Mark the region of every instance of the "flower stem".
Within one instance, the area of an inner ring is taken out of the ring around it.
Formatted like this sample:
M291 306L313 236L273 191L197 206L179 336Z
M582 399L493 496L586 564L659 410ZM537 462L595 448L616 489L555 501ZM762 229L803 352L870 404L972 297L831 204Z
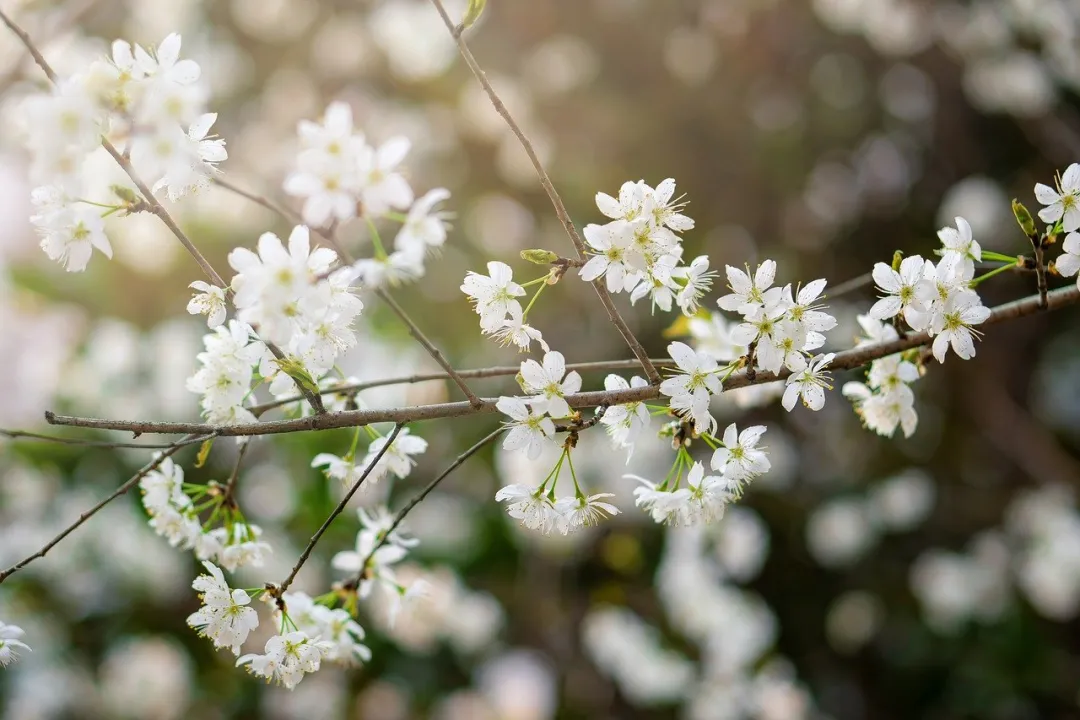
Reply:
M381 237L373 220L369 216L366 219L371 235L371 237L375 252L375 257L380 260L386 260L388 255L381 241Z
M523 324L526 320L529 312L543 291L547 287L546 283L540 285L521 315Z
M985 261L1000 261L1015 264L1017 260L1016 256L1011 256L991 251L983 250L981 252L981 259Z
M969 283L970 287L974 287L986 280L996 275L1014 268L1015 266L1015 261L1009 264L1003 265L988 272L979 277L974 279Z

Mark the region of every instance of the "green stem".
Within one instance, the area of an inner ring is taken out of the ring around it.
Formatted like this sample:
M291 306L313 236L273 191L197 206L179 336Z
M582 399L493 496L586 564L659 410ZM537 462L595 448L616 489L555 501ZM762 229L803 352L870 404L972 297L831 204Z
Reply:
M541 284L524 310L522 317L523 324L526 320L529 312L543 291L548 286L546 284Z
M541 277L525 283L521 284L521 288L527 288L538 284L546 281L550 277L550 272Z
M537 495L541 494L547 486L548 482L554 477L554 481L552 485L551 491L554 492L560 470L567 453L565 448L560 456L555 466L542 483L537 490Z
M349 452L346 457L350 461L354 459L360 436L360 432L361 428L357 427L354 432L354 436L352 442Z
M578 497L584 497L580 487L572 461L571 453L569 448L565 448L564 451L574 485L577 498Z
M1017 259L1016 256L1011 256L991 251L982 250L981 255L981 259L985 261L1000 261L1015 264Z
M405 214L394 211L388 211L383 214L384 217L399 222L403 224L407 222L408 218Z
M979 277L972 280L969 284L970 287L974 287L988 279L1003 272L1013 269L1016 266L1014 261L1013 263L1002 266L992 270Z
M379 233L373 221L370 217L366 217L367 223L370 230L372 241L375 251L375 257L380 260L385 260L389 257L383 245Z
M118 205L106 204L95 202L88 200L79 198L75 201L78 202L90 205L109 209L113 212L123 209L123 206Z

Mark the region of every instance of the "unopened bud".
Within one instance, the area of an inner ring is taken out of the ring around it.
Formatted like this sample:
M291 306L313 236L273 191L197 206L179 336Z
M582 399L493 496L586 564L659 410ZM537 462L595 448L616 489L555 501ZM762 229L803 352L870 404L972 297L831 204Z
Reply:
M894 253L891 264L892 269L898 272L901 263L903 259L903 252L900 250L896 250Z
M1031 215L1025 206L1017 200L1013 198L1012 203L1012 209L1014 216L1025 235L1031 238L1035 237L1037 233L1036 225Z
M481 15L486 5L486 0L469 0L469 2L461 23L462 28L468 28L472 26Z
M521 251L520 256L525 260L534 264L543 265L551 264L557 260L559 256L555 253L551 251L543 249L528 249Z
M127 205L133 205L139 202L140 198L131 188L117 184L109 186L112 193Z

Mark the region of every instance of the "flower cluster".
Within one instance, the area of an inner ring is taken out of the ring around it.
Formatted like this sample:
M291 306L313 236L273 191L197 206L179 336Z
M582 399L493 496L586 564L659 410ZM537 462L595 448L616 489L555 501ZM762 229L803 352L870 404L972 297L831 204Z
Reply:
M299 631L311 638L315 638L328 644L324 652L323 659L348 666L370 661L371 651L364 643L365 631L346 610L339 608L331 608L318 602L303 592L283 593L282 598L287 609L288 620L284 619L279 608L275 607L274 619L279 626L284 622L293 626Z
M699 256L688 265L682 264L683 248L679 233L693 229L694 221L681 213L684 203L674 196L676 183L670 178L663 181L654 189L643 181L629 181L621 185L618 199L601 192L596 195L597 207L611 220L603 225L589 224L582 231L593 255L580 270L581 279L591 282L603 277L610 293L629 292L633 303L648 295L653 305L668 313L675 304L689 317L697 311L700 298L709 290L715 273L709 271L708 256Z
M447 234L446 214L435 208L451 195L446 189L437 188L418 198L399 168L412 145L406 137L397 136L376 147L369 145L362 134L355 132L350 105L335 101L327 107L321 124L302 119L298 125L300 148L295 169L284 181L285 192L304 200L302 214L305 224L321 229L359 216L368 220L375 249L375 257L358 261L354 266L357 275L367 287L375 288L421 277L425 274L424 260L429 249L440 248L445 242ZM400 222L401 226L395 237L393 252L386 253L373 221L380 217Z
M900 315L913 330L926 332L934 338L932 349L936 360L943 362L950 346L960 359L969 359L976 354L973 339L977 334L972 327L983 323L991 313L982 303L972 284L975 270L974 262L981 260L982 252L978 242L973 239L970 226L964 218L956 217L957 228L947 227L938 232L942 243L942 259L936 264L917 255L906 258L895 269L883 263L876 263L872 274L880 290L887 294L870 309L870 318L884 320Z
M717 475L707 475L701 462L693 462L685 450L680 449L675 464L663 482L655 483L635 475L626 475L642 484L634 490L637 505L650 514L654 521L674 526L681 526L712 522L723 517L726 506L740 498L746 486L756 477L768 471L771 466L765 451L757 445L767 428L759 425L746 428L740 433L734 423L726 428L722 439L715 439L706 433L705 439L715 448L709 464Z
M913 353L898 353L874 361L870 364L866 382L849 381L842 386L842 394L853 402L857 412L867 427L880 435L891 437L899 426L907 438L915 432L918 420L914 405L914 394L909 385L921 377L918 361L919 351ZM857 341L856 347L894 341L900 337L895 327L866 315L859 315L857 319L866 335Z
M246 654L238 658L236 662L237 667L243 665L254 675L265 678L268 682L272 680L291 690L301 681L306 673L313 673L320 669L322 661L333 648L329 642L314 639L301 630L271 636L267 641L264 648L264 654Z
M209 573L197 577L191 586L198 592L203 606L187 618L187 624L212 641L217 648L225 647L230 648L234 655L239 655L240 647L246 640L250 632L258 627L259 622L256 610L250 606L251 597L244 589L230 589L221 570L211 562L204 560L203 565Z
M68 271L84 271L94 248L111 258L111 246L104 232L103 216L131 206L135 194L126 188L120 203L88 202L87 197L107 197L104 187L95 186L86 171L89 156L100 149L103 136L113 141L155 193L162 188L173 201L208 184L219 163L227 158L224 141L209 135L217 114L204 112L209 89L200 80L200 68L193 60L180 60L181 36L171 33L155 48L148 49L119 40L113 43L111 56L94 61L83 71L57 81L49 94L30 97L24 109L28 145L33 155L32 174L40 185L31 192L36 211L31 219L41 237L41 246L49 257L62 263Z
M404 428L370 471L365 482L365 488L373 485L390 472L399 479L407 478L416 462L412 457L427 451L427 441L417 436L411 435L409 428ZM379 436L369 425L368 431L374 434L374 439L369 445L364 458L356 463L352 452L342 456L326 453L317 454L311 463L311 467L325 467L324 471L327 477L338 480L346 487L350 487L361 478L379 455L389 437Z
M224 517L225 523L221 526L210 529L200 520L199 511L185 487L183 468L167 457L156 469L146 474L140 481L143 504L150 518L149 525L158 534L166 538L171 546L193 551L196 558L202 561L213 561L231 572L242 566L261 567L271 547L259 539L263 531L257 526L246 522L235 510L219 508L220 494L212 495L210 504L217 508L214 517ZM199 486L198 493L210 494L206 486Z
M790 284L780 287L773 287L776 273L776 263L769 259L760 264L751 277L748 268L744 271L731 266L725 267L731 293L718 299L720 309L740 314L743 320L731 333L731 341L737 345L753 349L752 358L757 368L778 374L784 367L797 373L807 368L812 351L824 346L825 338L824 333L834 328L838 322L818 304L826 285L826 280L818 279L794 290Z
M528 351L533 340L537 341L546 353L549 348L540 331L526 323L527 313L516 298L525 294L524 287L513 281L513 269L504 263L493 261L487 264L488 274L484 275L472 271L468 272L460 288L470 299L476 312L480 317L480 328L483 333L492 336L503 345L512 344L522 351Z

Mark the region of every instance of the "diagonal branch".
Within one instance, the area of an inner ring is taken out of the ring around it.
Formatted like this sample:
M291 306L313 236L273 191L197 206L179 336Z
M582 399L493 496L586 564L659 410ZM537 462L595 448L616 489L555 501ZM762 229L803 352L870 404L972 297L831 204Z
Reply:
M364 470L362 474L353 484L339 503L312 537L286 579L272 591L275 598L280 602L283 594L289 587L319 541L332 522L341 514L348 503L380 461L385 453L389 450L403 426L400 422L393 429L387 440Z
M38 551L0 573L0 583L38 558L42 558L54 547L70 534L113 500L125 494L145 476L154 470L169 457L185 446L211 437L213 433L202 436L190 435L174 443L149 463L143 466L137 473L124 483L115 491L88 510L81 514L77 520L67 527Z
M203 438L195 438L186 441L181 440L174 443L150 444L117 442L65 437L18 430L0 428L0 435L16 441L21 439L43 441L59 444L87 447L95 447L107 449L167 449L201 442Z
M381 535L361 564L361 569L356 577L344 586L349 589L356 589L359 585L368 566L375 554L388 540L391 535L399 526L409 512L417 505L440 483L469 458L504 432L505 428L501 427L486 436L461 454L441 473L407 503L396 515L392 523Z
M579 234L548 174L536 153L531 142L514 119L491 84L462 36L461 29L457 27L448 14L441 0L431 0L451 35L454 39L462 56L499 114L511 129L528 156L538 176L539 180L567 234L572 241L579 259L585 259L586 247ZM603 280L599 279L591 282L612 323L617 329L643 368L650 382L654 384L660 384L660 376L645 350L616 308Z
M289 420L219 426L197 423L147 422L59 416L47 411L46 419L51 424L118 430L136 433L213 433L225 436L259 435L362 426L380 422L398 423L496 413L495 400L487 397L479 407L466 402L456 402L398 408L335 412ZM865 345L837 353L829 368L834 371L852 369L864 366L875 360L906 350L930 344L932 340L926 333L912 333L893 341ZM570 407L579 409L623 404L654 399L660 395L658 386L650 386L622 390L582 392L565 396ZM994 307L984 326L1031 315L1041 311L1041 296L1035 295ZM728 390L785 379L792 373L786 369L779 373L757 372L752 376L744 370L735 373L722 384ZM1047 298L1049 311L1080 303L1080 289L1076 285L1051 291Z

